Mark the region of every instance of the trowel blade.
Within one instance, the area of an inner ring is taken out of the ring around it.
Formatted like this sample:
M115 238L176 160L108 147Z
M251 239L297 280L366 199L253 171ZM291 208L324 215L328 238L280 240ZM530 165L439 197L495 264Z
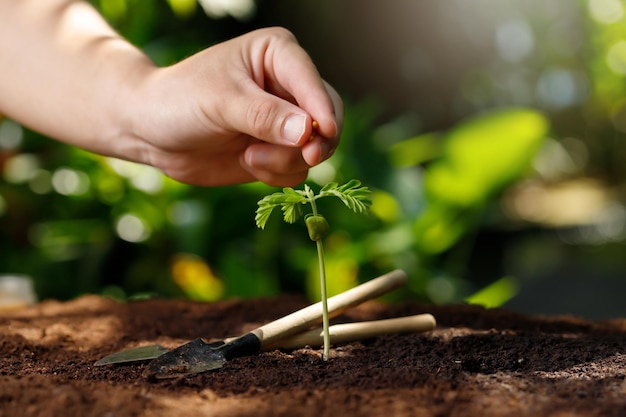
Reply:
M136 347L113 353L95 362L94 365L99 366L111 364L116 364L134 362L154 359L169 351L169 349L159 345L148 345L146 346Z

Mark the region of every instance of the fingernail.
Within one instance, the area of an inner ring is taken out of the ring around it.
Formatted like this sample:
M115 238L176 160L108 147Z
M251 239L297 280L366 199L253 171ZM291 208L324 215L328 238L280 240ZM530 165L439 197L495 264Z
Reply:
M295 114L288 117L284 123L282 131L283 138L287 141L293 144L297 144L300 140L304 133L306 128L306 117L302 115L297 115Z
M250 167L257 168L264 168L267 164L268 160L268 156L266 152L262 151L256 150L256 152L250 152L247 156L247 163Z

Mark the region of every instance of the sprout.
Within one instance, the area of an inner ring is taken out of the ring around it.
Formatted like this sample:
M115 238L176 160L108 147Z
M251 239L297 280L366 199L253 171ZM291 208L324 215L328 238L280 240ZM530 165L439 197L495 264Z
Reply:
M309 203L313 212L304 217L310 239L316 242L319 265L319 270L323 315L324 351L323 356L324 360L328 359L330 350L329 323L326 288L326 282L323 245L322 240L329 230L329 225L325 218L317 212L316 199L333 196L338 198L349 208L354 212L359 214L366 213L371 205L370 196L370 190L366 187L361 187L360 181L354 179L342 185L334 182L328 184L321 189L317 195L313 191L306 183L303 190L295 190L291 188L284 188L282 192L278 192L267 196L258 202L255 219L257 227L264 228L274 208L280 207L283 213L284 222L295 223L303 214L302 206Z

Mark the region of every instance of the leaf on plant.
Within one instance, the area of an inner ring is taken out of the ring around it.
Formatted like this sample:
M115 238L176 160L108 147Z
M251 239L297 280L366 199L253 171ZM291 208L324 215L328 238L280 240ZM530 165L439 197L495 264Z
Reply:
M371 194L370 190L366 187L361 187L361 182L354 179L340 186L335 183L329 184L320 191L320 195L333 195L337 197L349 208L356 213L366 213L371 204L370 196Z
M283 204L282 207L284 221L288 223L295 223L298 218L302 215L302 210L301 206L297 203L293 203L291 204Z
M258 206L255 217L256 226L263 230L274 208L280 206L283 213L284 221L288 223L294 223L302 216L303 212L301 205L320 197L335 196L339 198L346 206L356 213L363 213L367 212L371 204L370 196L372 192L366 187L361 187L361 182L357 180L353 179L342 185L335 182L329 183L322 188L316 197L308 185L304 184L304 190L295 190L289 187L285 187L282 192L279 192L266 196L258 202Z
M327 184L320 190L320 194L321 194L330 190L338 188L339 184L336 182L332 182Z
M273 204L262 204L262 200L258 204L259 206L256 211L255 217L255 221L258 228L264 229L265 226L273 210L277 205Z
M362 184L359 180L353 179L351 180L350 180L346 183L338 187L337 186L338 191L342 192L342 193L354 188L358 187Z
M293 223L299 218L302 213L300 205L306 203L306 198L299 192L291 188L284 188L283 192L279 192L266 196L258 202L258 207L256 211L255 220L257 226L263 230L273 210L273 209L280 206L284 216L284 220L289 223Z

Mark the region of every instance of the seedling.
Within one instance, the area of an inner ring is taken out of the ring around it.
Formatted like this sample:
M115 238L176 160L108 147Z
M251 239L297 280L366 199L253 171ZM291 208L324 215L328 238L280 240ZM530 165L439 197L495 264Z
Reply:
M359 214L366 213L371 205L370 196L370 190L366 187L361 187L360 181L353 179L343 185L334 182L326 185L316 194L306 183L303 190L297 190L287 187L283 191L266 196L258 202L255 219L257 227L264 228L274 208L280 207L283 213L284 221L291 224L296 222L303 214L302 205L310 204L312 212L305 215L305 222L310 239L316 242L319 265L319 273L323 314L323 332L324 348L323 359L328 360L330 348L329 323L326 287L326 280L323 245L322 240L329 230L329 225L325 218L317 210L316 199L333 196L338 198L349 208L354 212Z

